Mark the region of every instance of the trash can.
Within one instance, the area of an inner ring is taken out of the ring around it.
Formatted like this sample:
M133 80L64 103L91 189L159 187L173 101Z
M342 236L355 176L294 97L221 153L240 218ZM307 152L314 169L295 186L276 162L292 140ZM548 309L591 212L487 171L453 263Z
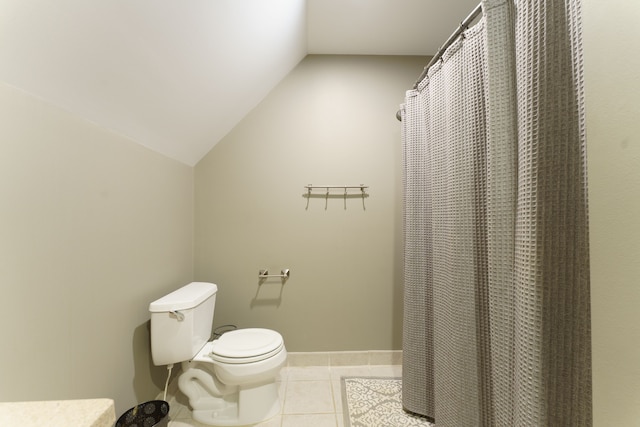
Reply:
M163 400L155 400L140 404L135 407L128 410L117 420L115 427L167 427L169 419L169 403Z

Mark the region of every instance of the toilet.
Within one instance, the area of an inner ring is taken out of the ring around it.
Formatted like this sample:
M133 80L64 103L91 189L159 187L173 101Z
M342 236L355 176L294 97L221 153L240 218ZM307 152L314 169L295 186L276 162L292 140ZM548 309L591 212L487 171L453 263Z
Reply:
M149 309L151 316L151 348L154 365L172 365L180 362L183 371L178 380L179 390L188 397L194 419L204 424L215 426L240 426L262 422L278 414L281 408L276 381L277 375L286 362L287 355L282 336L276 331L260 328L239 329L225 333L219 338L210 342L217 289L215 283L193 282L151 303Z

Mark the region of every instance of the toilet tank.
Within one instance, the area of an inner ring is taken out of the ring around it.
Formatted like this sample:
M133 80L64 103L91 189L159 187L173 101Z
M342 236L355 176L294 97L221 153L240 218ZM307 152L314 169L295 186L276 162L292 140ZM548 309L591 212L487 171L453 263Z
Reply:
M149 305L149 310L151 314L151 347L153 363L159 366L191 360L211 337L213 319L217 289L216 284L203 282L192 282L160 298Z

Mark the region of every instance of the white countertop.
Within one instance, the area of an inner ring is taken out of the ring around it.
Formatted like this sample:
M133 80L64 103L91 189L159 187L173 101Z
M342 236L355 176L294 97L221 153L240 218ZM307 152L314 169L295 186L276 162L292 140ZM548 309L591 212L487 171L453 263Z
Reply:
M0 402L0 425L4 427L40 427L44 426L51 427L113 427L116 421L114 403L112 399L87 399L85 400L43 401L25 402Z

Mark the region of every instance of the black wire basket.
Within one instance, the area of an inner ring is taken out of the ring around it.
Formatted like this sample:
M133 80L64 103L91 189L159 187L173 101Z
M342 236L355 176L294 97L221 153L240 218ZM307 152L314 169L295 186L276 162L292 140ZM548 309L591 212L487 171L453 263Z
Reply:
M169 403L163 400L155 400L140 404L122 414L116 423L115 427L167 427L169 419Z

